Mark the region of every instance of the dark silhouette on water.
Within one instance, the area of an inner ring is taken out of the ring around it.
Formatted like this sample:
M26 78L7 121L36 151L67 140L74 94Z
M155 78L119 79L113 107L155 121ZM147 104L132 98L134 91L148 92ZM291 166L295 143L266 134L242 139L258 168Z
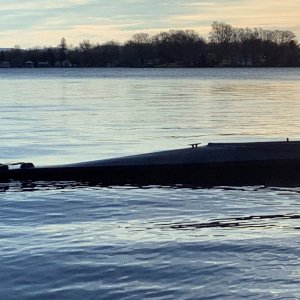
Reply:
M19 163L11 165L0 165L0 181L5 182L11 180L51 180L58 181L73 180L81 182L94 182L106 185L130 184L135 185L149 185L156 184L160 185L177 184L205 186L227 185L231 186L242 185L270 185L288 186L292 185L299 186L300 182L300 142L288 140L284 142L221 143L210 143L205 146L199 146L196 142L188 148L150 153L117 158L71 164L54 166L35 167L32 163Z

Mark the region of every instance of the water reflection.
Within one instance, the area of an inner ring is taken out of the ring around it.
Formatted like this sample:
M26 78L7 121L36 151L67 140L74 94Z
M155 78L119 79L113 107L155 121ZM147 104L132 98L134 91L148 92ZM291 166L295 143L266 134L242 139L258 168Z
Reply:
M229 228L236 227L243 228L260 227L264 228L273 227L277 225L269 222L273 220L280 222L286 220L291 220L300 219L300 214L287 213L285 214L263 215L240 216L242 217L229 218L220 220L213 220L208 222L202 223L175 223L168 226L173 229L181 229L188 230L186 229L192 230L204 228L213 228L217 227L222 228ZM297 229L299 228L294 228Z
M90 160L183 147L192 142L271 140L284 140L287 136L295 140L299 135L299 124L298 119L300 108L298 98L300 72L292 69L256 70L149 70L100 70L50 70L48 74L37 69L31 72L20 70L17 77L13 72L4 73L0 81L1 97L0 125L2 141L0 149L4 159L12 160L27 159L41 165ZM51 94L44 91L56 91Z
M75 189L95 188L130 189L162 189L179 190L183 189L192 190L215 190L217 191L222 190L226 191L247 192L252 191L252 192L265 190L269 192L272 191L284 193L300 193L300 188L298 184L288 184L288 183L275 186L255 185L247 185L249 186L242 185L230 186L210 185L189 183L185 184L165 184L161 185L155 184L137 184L133 183L113 184L104 183L96 180L92 181L35 181L27 180L21 181L15 180L11 180L6 182L0 182L0 192L32 192L52 190Z
M95 186L101 187L101 184L95 184L82 182L72 181L54 181L56 182L50 181L10 181L6 183L0 183L0 192L30 192L43 191L52 190L75 189L79 189L89 187L97 187Z

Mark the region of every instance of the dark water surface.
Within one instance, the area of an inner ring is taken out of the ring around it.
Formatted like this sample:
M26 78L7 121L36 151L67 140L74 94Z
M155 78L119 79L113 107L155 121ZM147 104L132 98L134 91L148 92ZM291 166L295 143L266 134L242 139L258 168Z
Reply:
M300 188L248 187L217 187L209 189L176 186L122 187L108 187L80 185L73 182L55 183L46 182L28 183L13 182L0 185L0 299L276 299L300 299ZM296 139L300 137L300 83L300 69L182 69L166 70L98 69L0 70L0 131L1 135L0 162L28 160L38 165L89 160L156 150L185 147L190 142L271 140Z

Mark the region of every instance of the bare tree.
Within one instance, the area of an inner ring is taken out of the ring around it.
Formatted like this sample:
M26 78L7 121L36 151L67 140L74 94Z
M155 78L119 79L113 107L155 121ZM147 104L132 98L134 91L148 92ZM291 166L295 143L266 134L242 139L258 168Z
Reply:
M84 52L88 52L90 49L91 51L92 45L89 40L83 40L79 45L81 50Z
M149 34L147 33L137 33L132 36L132 40L134 43L141 44L147 44L151 43L151 39Z
M209 38L211 43L220 44L227 44L231 42L234 35L234 30L232 26L228 24L222 22L218 22L214 21L212 24L212 29L209 34Z

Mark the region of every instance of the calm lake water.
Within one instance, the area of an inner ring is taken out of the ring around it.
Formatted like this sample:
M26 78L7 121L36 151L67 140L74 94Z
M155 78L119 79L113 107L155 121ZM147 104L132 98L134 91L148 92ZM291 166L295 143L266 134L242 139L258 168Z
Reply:
M300 299L300 188L248 187L216 187L211 189L152 186L141 188L127 186L115 187L85 186L70 182L55 184L49 182L29 183L12 182L0 185L0 299L276 299ZM300 139L300 69L272 69L16 69L0 70L0 162L31 161L37 165L81 161L183 147L192 142L233 141L246 141Z

